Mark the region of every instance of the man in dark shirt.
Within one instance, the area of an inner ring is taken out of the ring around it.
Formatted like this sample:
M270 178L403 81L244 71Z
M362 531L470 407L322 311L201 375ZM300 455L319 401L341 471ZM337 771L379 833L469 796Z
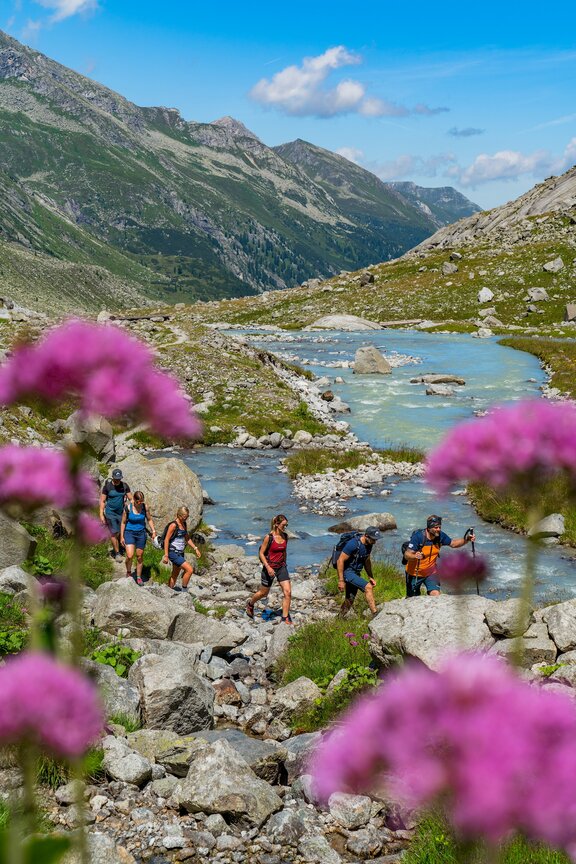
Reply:
M338 589L345 592L345 598L339 613L339 617L344 617L352 607L355 598L358 590L363 591L370 610L373 614L377 612L373 589L376 583L373 577L370 557L372 549L381 534L378 528L370 525L360 537L352 537L343 548L337 562L338 582ZM364 568L369 579L364 579L360 574Z
M128 484L123 481L123 475L121 469L117 468L112 471L112 477L105 482L102 488L100 499L100 522L107 527L109 531L115 560L119 561L123 560L120 550L120 527L126 499L133 500Z

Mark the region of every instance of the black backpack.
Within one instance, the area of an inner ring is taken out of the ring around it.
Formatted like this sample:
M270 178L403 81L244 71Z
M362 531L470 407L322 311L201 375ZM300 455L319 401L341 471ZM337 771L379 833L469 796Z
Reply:
M158 545L160 549L164 550L165 541L168 531L172 525L178 525L175 519L166 525L163 530L158 540Z
M339 539L332 551L330 561L332 567L337 568L337 563L343 549L347 542L354 538L359 538L363 535L361 531L349 531L341 534Z

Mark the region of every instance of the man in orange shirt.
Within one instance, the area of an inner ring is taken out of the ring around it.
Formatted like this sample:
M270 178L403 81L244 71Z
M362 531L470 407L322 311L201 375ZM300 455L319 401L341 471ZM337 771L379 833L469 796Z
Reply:
M419 596L423 585L426 589L427 594L431 596L440 596L440 584L437 574L437 562L442 546L448 546L452 548L459 548L476 539L473 532L467 531L465 537L457 539L452 539L441 530L442 518L436 515L428 516L426 529L419 529L413 533L404 554L407 560L406 573L406 597Z

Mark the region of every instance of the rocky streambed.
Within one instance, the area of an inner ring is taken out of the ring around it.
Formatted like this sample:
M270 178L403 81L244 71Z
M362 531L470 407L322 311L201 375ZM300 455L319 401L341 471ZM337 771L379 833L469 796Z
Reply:
M87 786L86 799L93 860L122 864L141 862L199 861L314 864L367 861L398 862L412 835L415 817L386 796L334 794L326 804L318 801L308 769L309 756L324 733L299 733L292 728L292 718L321 695L316 683L304 676L283 687L272 674L293 630L285 624L248 619L243 612L244 599L258 583L259 563L237 547L218 547L211 556L209 568L192 582L192 593L174 592L156 583L140 588L130 579L121 578L84 592L83 619L141 653L125 681L107 666L85 661L86 669L100 685L108 715L121 715L143 724L137 732L111 723L102 742L104 778ZM403 658L414 658L434 669L444 652L464 648L511 656L517 634L521 634L525 678L533 685L576 697L576 600L525 612L521 617L517 600L497 601L475 596L418 598L389 602L367 625L371 655L384 677ZM334 615L335 605L316 577L302 570L294 578L294 618L297 625ZM73 828L78 819L70 783L43 797L49 820L58 827ZM16 566L0 572L0 589L18 595L27 590L28 576ZM20 781L17 770L5 761L0 769L1 796L16 794ZM196 600L218 604L218 613L198 614Z

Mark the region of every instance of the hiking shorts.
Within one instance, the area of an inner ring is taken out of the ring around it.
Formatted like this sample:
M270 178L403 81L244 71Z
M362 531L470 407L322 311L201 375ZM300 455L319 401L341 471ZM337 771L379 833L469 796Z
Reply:
M107 527L110 535L115 535L120 533L121 522L122 518L122 514L116 514L118 513L104 511L104 515L106 522Z
M170 562L174 565L180 567L185 563L185 557L182 551L175 550L169 549L168 557Z
M145 531L134 531L125 529L124 534L124 545L133 545L137 549L143 550L145 548L147 536Z
M367 579L365 579L356 571L352 569L344 570L345 590L345 595L347 600L352 600L356 597L358 590L365 592L365 588L369 584Z
M411 597L420 596L422 586L426 587L426 593L429 594L435 590L440 591L440 583L438 578L435 574L424 577L411 576L406 573L406 597Z
M270 576L265 568L262 568L261 577L261 586L270 588L272 585L275 577L279 583L285 581L289 581L290 579L289 573L286 564L282 564L279 568L274 568L274 575Z

